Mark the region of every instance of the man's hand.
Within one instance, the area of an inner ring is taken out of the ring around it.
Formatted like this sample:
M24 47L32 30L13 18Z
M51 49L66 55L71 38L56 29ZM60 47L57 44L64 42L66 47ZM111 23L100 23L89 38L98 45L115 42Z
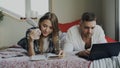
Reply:
M90 53L90 51L88 50L83 50L85 51L81 51L75 54L78 55L80 57L88 57Z

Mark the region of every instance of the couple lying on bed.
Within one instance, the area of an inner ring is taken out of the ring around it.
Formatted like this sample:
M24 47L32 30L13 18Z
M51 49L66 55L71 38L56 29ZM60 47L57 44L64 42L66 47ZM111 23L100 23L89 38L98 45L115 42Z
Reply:
M64 52L80 51L75 55L82 56L88 56L90 54L90 50L92 46L92 44L97 43L105 43L106 41L105 37L104 32L100 26L98 25L96 25L96 18L94 14L95 13L86 12L82 15L81 22L79 25L76 25L70 28L67 33L66 36L65 40L65 44L63 46L62 44L63 48L63 50L61 47L59 42L60 38L60 34L63 34L61 33L60 33L58 25L58 21L57 16L53 13L49 12L48 11L45 15L40 18L38 25L40 27L33 27L27 30L26 35L26 37L20 40L18 43L20 45L25 49L28 51L28 55L31 56L37 54L39 54L48 53L48 52L57 54L61 56L62 54L62 56L66 53Z

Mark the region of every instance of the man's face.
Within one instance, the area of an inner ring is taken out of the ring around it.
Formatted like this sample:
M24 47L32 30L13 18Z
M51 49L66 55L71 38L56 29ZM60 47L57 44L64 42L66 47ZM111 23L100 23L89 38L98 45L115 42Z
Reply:
M82 33L81 32L82 37L91 38L94 32L93 31L95 27L96 23L96 21L84 21L84 22L80 24L80 28Z

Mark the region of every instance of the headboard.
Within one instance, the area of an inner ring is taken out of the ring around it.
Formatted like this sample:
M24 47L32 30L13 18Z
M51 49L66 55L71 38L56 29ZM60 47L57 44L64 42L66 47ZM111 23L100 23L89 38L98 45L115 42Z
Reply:
M59 27L62 32L67 32L67 31L71 26L76 25L80 23L80 20L75 20L77 21L70 22L63 24L59 23Z

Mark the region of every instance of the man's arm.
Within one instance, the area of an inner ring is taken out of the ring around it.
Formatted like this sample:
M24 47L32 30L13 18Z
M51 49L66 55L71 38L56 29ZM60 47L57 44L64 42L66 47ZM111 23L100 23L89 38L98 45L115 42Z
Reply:
M70 30L69 30L66 35L65 39L65 43L63 48L64 52L72 52L73 50L73 45L71 39L72 41L72 34Z
M101 26L97 25L98 27L98 31L97 29L98 33L98 38L99 36L98 40L99 38L98 43L107 43L105 36L104 30L103 30Z

